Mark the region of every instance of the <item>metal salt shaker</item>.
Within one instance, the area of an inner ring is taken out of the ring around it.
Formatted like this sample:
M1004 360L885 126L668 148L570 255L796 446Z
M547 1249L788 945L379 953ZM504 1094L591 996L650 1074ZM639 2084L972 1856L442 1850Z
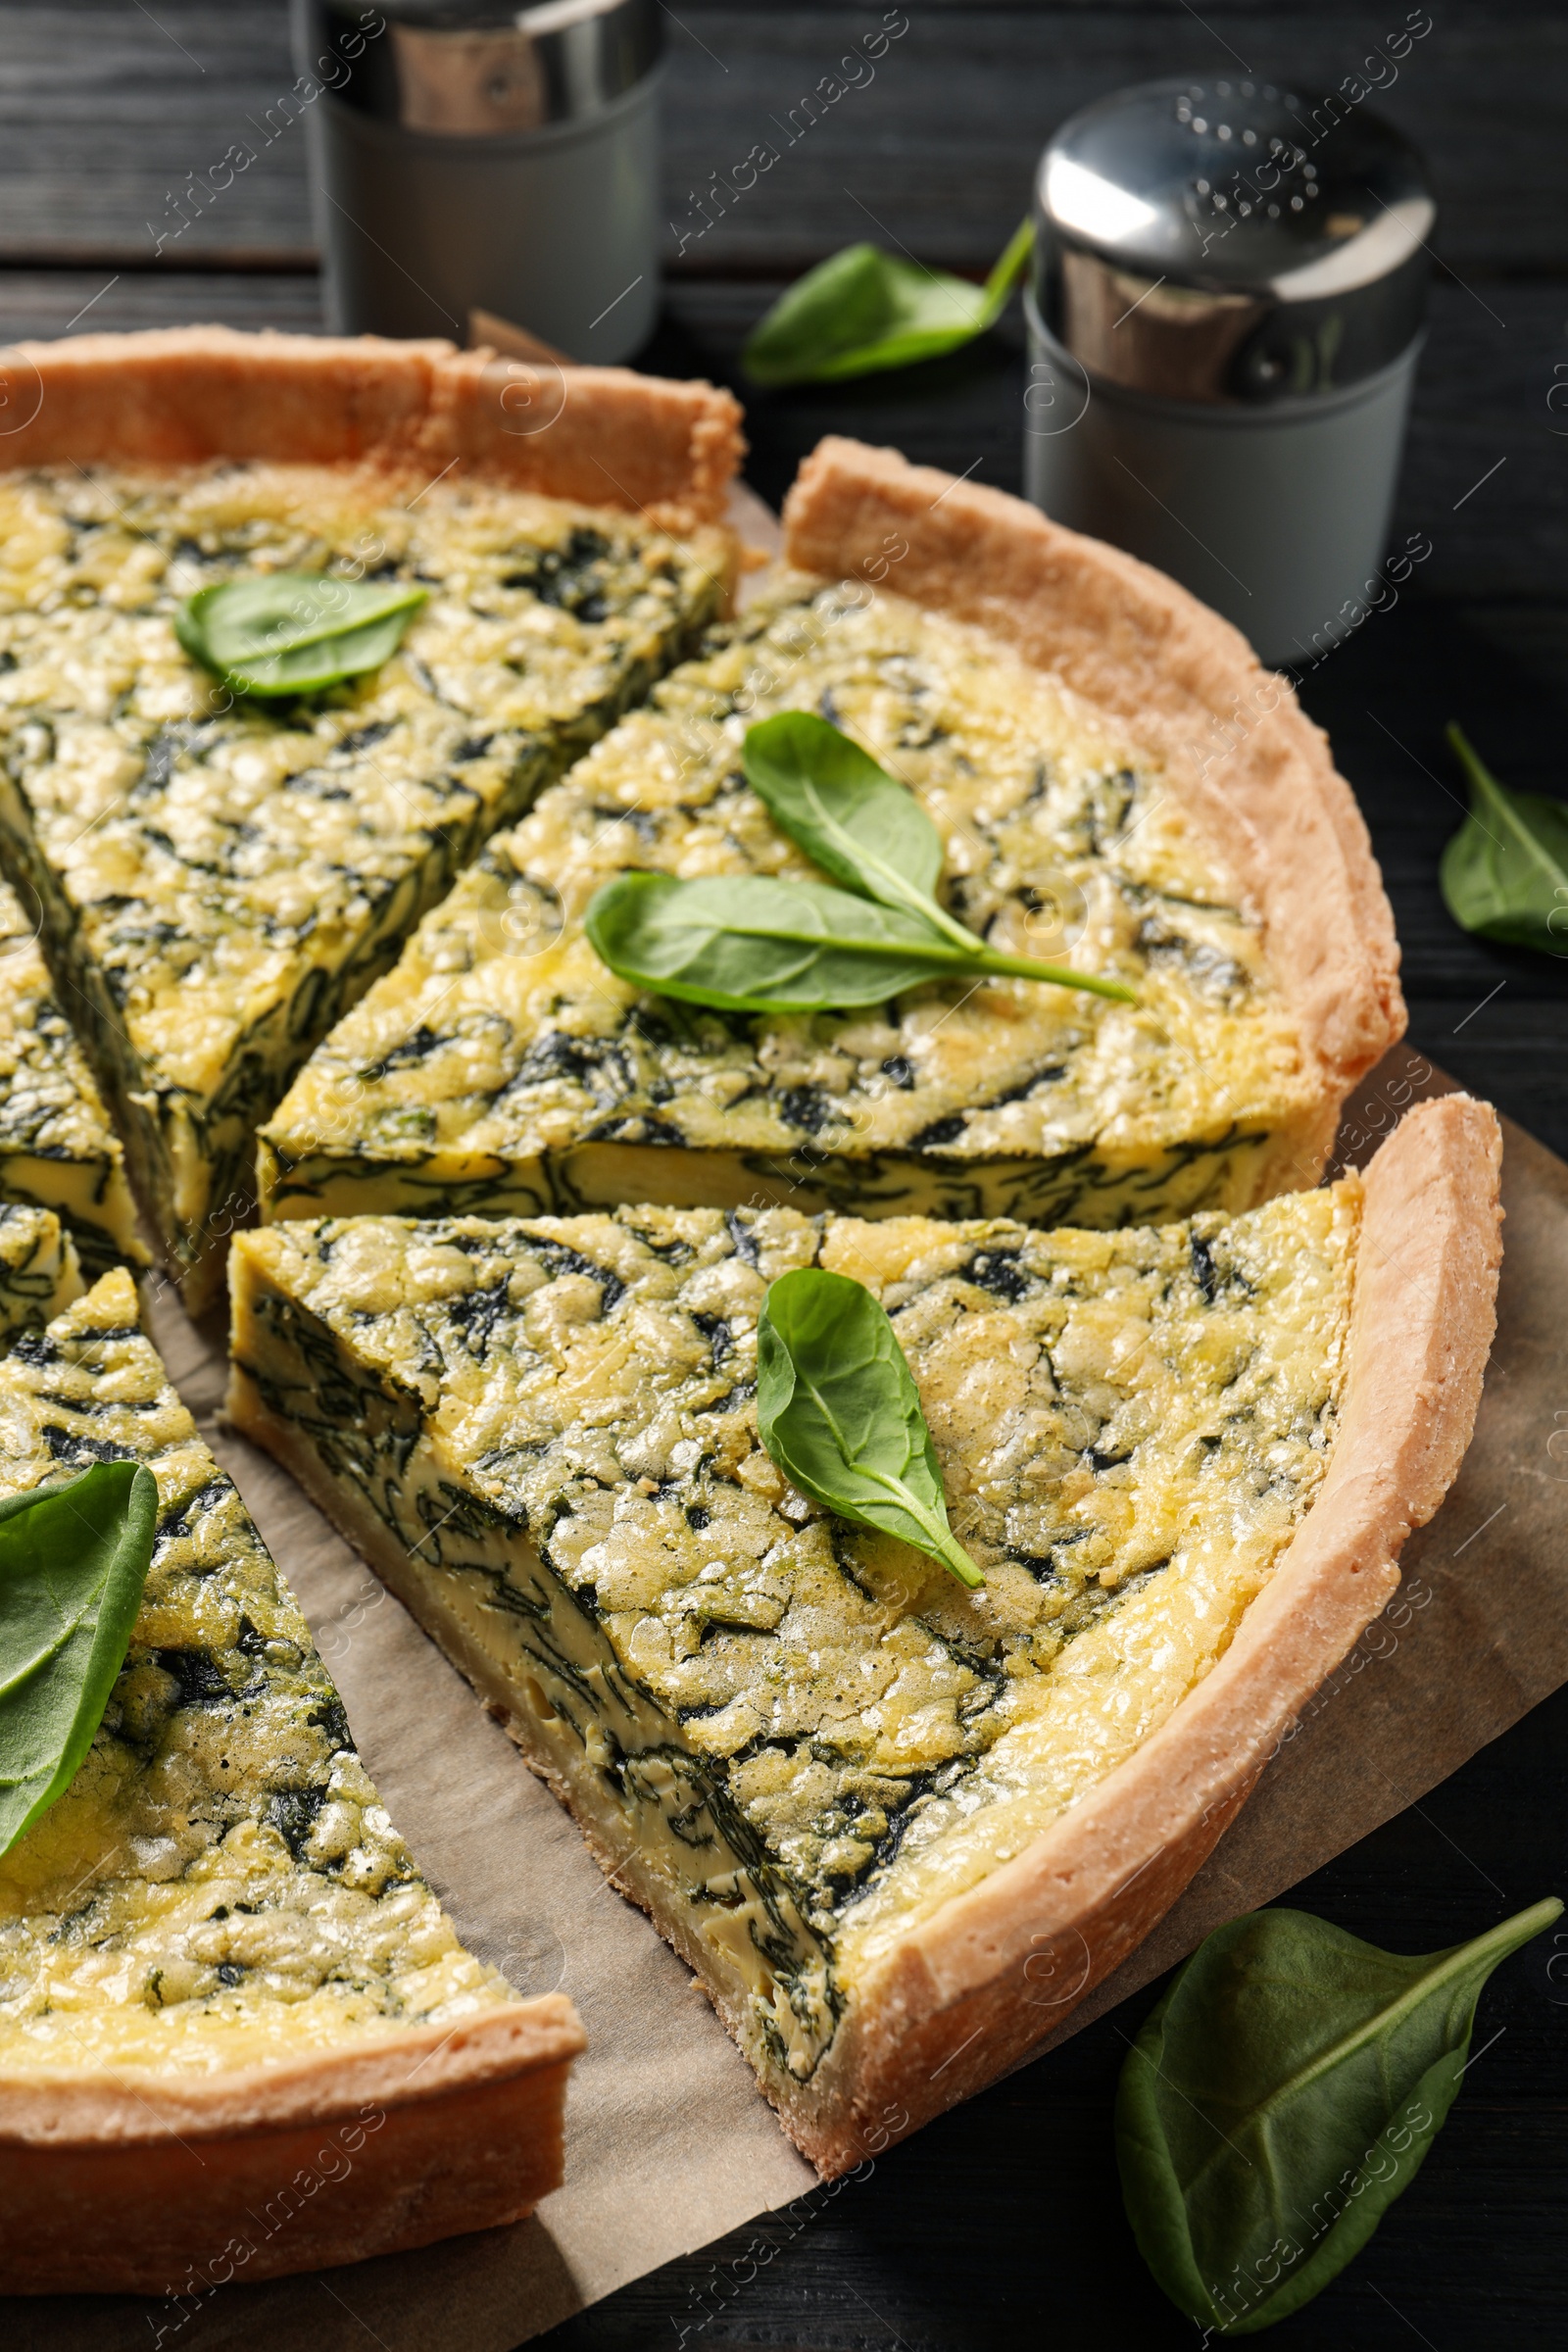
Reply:
M1025 300L1032 380L1024 402L1026 494L1056 520L1118 545L1166 571L1238 625L1267 662L1313 661L1363 615L1384 553L1423 320L1434 207L1419 155L1390 124L1340 97L1318 101L1264 82L1202 78L1142 84L1078 113L1051 139L1038 168L1033 278Z
M313 196L325 270L329 322L337 332L466 338L470 311L493 313L577 362L615 363L634 353L651 332L658 305L659 152L657 106L663 37L657 0L552 0L529 8L463 0L293 0L296 63L321 89L308 110Z

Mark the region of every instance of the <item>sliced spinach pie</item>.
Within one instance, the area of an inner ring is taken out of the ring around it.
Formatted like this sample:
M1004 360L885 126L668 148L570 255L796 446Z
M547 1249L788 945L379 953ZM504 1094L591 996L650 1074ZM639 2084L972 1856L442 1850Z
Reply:
M310 1633L232 1485L199 1438L139 1323L131 1277L117 1269L42 1328L15 1332L0 1362L0 1495L13 1496L108 1459L145 1464L160 1492L157 1545L126 1659L88 1755L64 1794L0 1858L0 2292L120 2291L202 2295L212 2284L330 2266L515 2219L560 2181L565 2073L583 2038L564 1995L525 2001L463 1947L378 1799ZM0 1265L21 1220L60 1228L46 1211L0 1212Z
M198 332L28 348L46 390L37 417L7 440L0 488L0 857L42 919L43 946L125 1142L132 1180L194 1312L216 1297L226 1234L251 1205L253 1135L311 1048L382 970L466 861L679 656L723 601L725 543L709 527L735 446L729 396L582 370L560 416L523 435L503 381L442 350Z
M464 1671L577 1818L602 1862L693 1965L802 2148L832 2173L1005 2071L1146 1934L1215 1842L1286 1722L1391 1594L1403 1537L1436 1509L1467 1443L1494 1322L1498 1130L1490 1110L1459 1097L1414 1110L1360 1179L1154 1227L1044 1233L1016 1222L635 1206L569 1218L292 1219L236 1240L230 1416L288 1466ZM915 1548L839 1517L790 1485L759 1436L759 1318L772 1284L807 1266L853 1277L885 1308L918 1390L956 1537L985 1581L970 1591Z
M569 1213L627 1200L723 1207L763 1200L860 1215L1005 1216L1101 1228L1250 1203L1320 1175L1345 1095L1402 1029L1392 924L1358 813L1285 682L1259 670L1237 634L1154 573L1009 500L839 442L810 459L785 512L793 575L722 628L488 849L307 1065L262 1135L263 1219L368 1212ZM824 876L750 782L751 733L785 710L825 718L915 799L940 837L942 912L989 948L1121 984L1134 1003L1019 976L929 978L876 1001L757 1012L721 997L698 1004L617 973L595 949L592 911L630 877L709 891L821 884Z

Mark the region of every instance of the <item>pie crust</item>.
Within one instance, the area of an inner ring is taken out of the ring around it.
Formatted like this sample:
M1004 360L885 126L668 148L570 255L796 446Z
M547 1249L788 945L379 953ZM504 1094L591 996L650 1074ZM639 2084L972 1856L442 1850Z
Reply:
M216 2285L333 2267L522 2219L562 2179L565 2073L586 2042L568 1998L554 1993L478 2015L455 2029L432 2025L293 2066L132 2085L110 2074L7 2083L0 2121L0 2203L6 2214L0 2291L11 2293L116 2292L202 2297Z
M655 526L675 533L723 520L728 488L744 447L734 396L707 384L646 377L624 368L532 367L482 349L461 352L447 342L316 337L201 326L18 344L12 350L13 399L26 420L0 440L0 461L9 468L74 461L168 466L223 459L366 466L391 470L462 468L544 496L641 513Z

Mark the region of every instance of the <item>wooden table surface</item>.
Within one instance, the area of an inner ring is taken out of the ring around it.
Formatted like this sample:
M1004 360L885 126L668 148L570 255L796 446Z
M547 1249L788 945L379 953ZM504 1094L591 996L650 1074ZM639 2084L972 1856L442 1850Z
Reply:
M1445 914L1437 858L1459 817L1460 786L1441 734L1454 716L1507 783L1562 792L1568 599L1568 425L1547 401L1568 370L1568 15L1538 0L1431 0L1431 29L1413 45L1384 108L1426 148L1440 196L1439 272L1394 533L1425 532L1433 548L1396 609L1371 618L1302 683L1369 819L1403 943L1412 1044L1568 1154L1568 966L1467 939ZM1253 71L1300 85L1332 85L1421 9L1097 0L1053 7L910 0L872 83L852 93L669 269L664 318L643 366L733 382L749 403L752 482L774 503L821 431L841 428L1008 490L1019 488L1023 371L1016 314L966 355L856 386L755 396L739 382L737 351L783 279L874 227L932 263L983 271L1026 207L1033 156L1066 113L1120 84L1162 73ZM1184 2346L1195 2339L1143 2272L1121 2213L1112 2161L1110 2100L1125 2042L1153 1997L1145 1995L814 2202L808 2222L767 2219L637 2283L544 2339L557 2352L682 2346L987 2352L1014 2346ZM282 0L57 0L0 8L0 338L206 320L320 328L302 137L296 124L155 259L173 196L271 109L293 78ZM1568 2328L1568 1983L1548 1938L1506 1966L1484 1998L1476 2066L1426 2166L1357 2264L1276 2338L1304 2352L1423 2344L1438 2352L1560 2345ZM1562 1691L1429 1796L1298 1887L1292 1899L1401 1951L1448 1945L1567 1882L1568 1691ZM885 12L682 0L669 19L665 214L687 220L692 190L745 153Z

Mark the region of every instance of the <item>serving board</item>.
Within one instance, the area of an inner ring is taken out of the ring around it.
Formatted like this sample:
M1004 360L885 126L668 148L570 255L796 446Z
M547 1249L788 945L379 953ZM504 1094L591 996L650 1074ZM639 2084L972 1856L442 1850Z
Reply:
M643 1917L609 1888L566 1819L455 1672L275 1464L216 1422L225 1374L222 1326L192 1327L167 1292L153 1301L155 1331L173 1379L239 1487L306 1610L389 1808L471 1945L526 1993L562 1987L576 2000L590 2038L568 2100L566 2183L526 2224L339 2271L158 2300L127 2297L0 2301L5 2342L26 2352L129 2352L132 2346L175 2344L184 2352L505 2352L632 2279L804 2193L813 2182L694 1982ZM1274 1897L1414 1801L1568 1678L1568 1376L1560 1342L1568 1320L1568 1166L1504 1120L1505 1241L1498 1330L1474 1443L1442 1512L1407 1544L1400 1592L1298 1721L1207 1865L1147 1943L1070 2015L1059 2040L1170 1967L1220 1922ZM1343 1164L1362 1164L1410 1102L1452 1083L1408 1047L1388 1055L1350 1106L1341 1136ZM1034 1989L1049 2015L1050 1974Z

